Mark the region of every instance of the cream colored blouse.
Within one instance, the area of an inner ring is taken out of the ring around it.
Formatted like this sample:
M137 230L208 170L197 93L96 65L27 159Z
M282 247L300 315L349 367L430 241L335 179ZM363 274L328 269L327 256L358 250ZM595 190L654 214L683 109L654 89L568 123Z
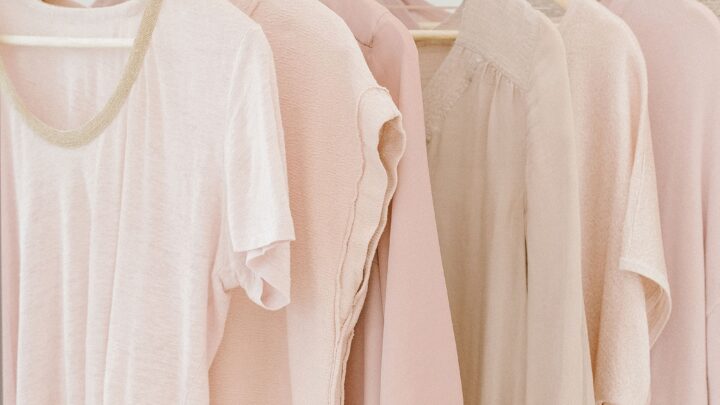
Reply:
M425 86L424 96L429 160L439 234L460 361L465 402L469 404L574 405L593 403L586 328L584 319L581 270L580 219L576 154L566 57L561 37L550 21L523 0L466 1L459 39Z
M656 177L648 110L647 70L640 47L628 26L603 6L592 0L571 0L559 27L566 45L578 151L578 171L580 179L583 278L587 319L593 365L596 400L598 404L648 404L650 391L650 347L657 340L670 315L670 295L661 234Z

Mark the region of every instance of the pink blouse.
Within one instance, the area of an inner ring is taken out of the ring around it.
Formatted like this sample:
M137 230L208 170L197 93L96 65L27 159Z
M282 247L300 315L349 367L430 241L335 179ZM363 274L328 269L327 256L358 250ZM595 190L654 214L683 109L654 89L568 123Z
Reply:
M381 240L369 284L363 313L355 330L345 387L347 404L417 404L422 403L463 404L457 355L440 253L428 170L422 97L417 50L409 31L389 11L372 0L322 0L346 21L358 42L372 73L380 84L388 88L403 117L403 126L407 135L406 150L398 168L398 187L392 202L388 227Z

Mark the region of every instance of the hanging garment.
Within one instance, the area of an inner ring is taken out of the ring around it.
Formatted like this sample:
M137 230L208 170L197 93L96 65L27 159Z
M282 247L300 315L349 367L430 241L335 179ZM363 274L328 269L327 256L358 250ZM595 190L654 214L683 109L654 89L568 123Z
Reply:
M596 404L648 404L650 390L650 347L657 339L670 314L670 296L664 260L647 100L647 73L641 50L629 28L616 16L592 0L571 0L559 27L566 46L578 152L578 171L580 179L583 279L586 312L593 365Z
M665 331L652 349L652 405L700 405L720 403L720 313L720 228L720 220L718 211L720 156L720 24L716 16L695 0L676 0L614 0L603 2L625 20L638 38L647 62L649 86L649 109L657 171L659 201L666 261L673 298L673 310Z
M427 162L423 111L417 52L412 37L406 28L386 9L373 0L322 0L326 5L343 18L353 33L376 80L389 90L402 114L407 140L406 150L398 168L398 186L392 202L388 226L379 245L375 263L369 280L368 293L360 320L355 329L346 382L346 403L351 404L414 404L423 403L462 404L462 394L456 349L437 235Z
M298 239L292 246L293 303L286 310L271 314L259 313L240 294L234 297L224 339L211 372L212 404L338 404L342 402L344 374L351 336L364 302L371 262L384 226L384 217L396 183L396 169L404 147L404 137L398 112L388 92L376 84L351 33L339 17L315 0L234 0L236 5L261 25L269 39L276 61L281 108L286 136L291 204Z
M289 205L283 143L272 56L264 35L257 25L225 1L151 0L128 2L105 8L68 9L33 1L0 3L0 21L4 32L66 37L137 37L134 49L76 49L3 46L0 79L3 100L0 110L2 205L2 265L4 401L9 404L57 405L98 404L207 404L209 364L219 343L229 299L226 290L241 285L253 302L274 310L289 303L289 242L294 237Z
M460 32L454 47L427 84L424 95L431 177L444 265L458 347L465 400L467 404L559 404L568 405L593 404L587 335L584 317L580 253L581 245L576 157L566 58L561 37L551 22L523 0L486 0L466 2Z

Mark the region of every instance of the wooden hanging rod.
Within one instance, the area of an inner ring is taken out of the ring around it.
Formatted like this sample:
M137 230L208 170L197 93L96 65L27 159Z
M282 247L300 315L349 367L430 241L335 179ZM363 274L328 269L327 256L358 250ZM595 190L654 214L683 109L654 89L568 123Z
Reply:
M418 10L423 10L430 9L434 10L441 9L450 10L454 10L458 8L457 6L445 6L423 5L384 5L385 8L390 9Z
M457 39L458 34L458 30L410 30L417 45L418 44L422 43L425 44L436 44L440 45L451 44Z
M80 48L132 48L134 41L132 38L96 38L74 37L59 37L37 36L15 35L0 35L0 43L10 45L15 45L37 47L57 47Z

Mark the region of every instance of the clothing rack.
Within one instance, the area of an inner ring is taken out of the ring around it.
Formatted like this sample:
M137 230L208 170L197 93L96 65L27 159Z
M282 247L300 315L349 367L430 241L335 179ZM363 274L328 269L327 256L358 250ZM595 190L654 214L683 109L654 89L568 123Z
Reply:
M439 45L452 44L457 38L458 34L457 30L422 30L410 30L417 45L418 44L435 44Z
M132 48L134 39L130 38L96 38L74 37L26 36L28 35L0 35L0 43L10 45L42 47L90 48Z
M451 11L457 9L457 6L445 6L423 5L396 5L384 4L384 7L391 10L394 9L418 10L422 10L426 9L433 10L442 9Z

